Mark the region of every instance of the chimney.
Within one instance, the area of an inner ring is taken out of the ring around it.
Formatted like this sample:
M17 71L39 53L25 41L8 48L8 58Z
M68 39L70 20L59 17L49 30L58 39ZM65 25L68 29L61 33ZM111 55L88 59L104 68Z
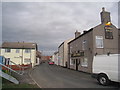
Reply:
M101 17L101 22L102 24L105 23L111 22L110 13L111 12L106 12L104 6L102 9L102 12L100 13Z
M76 30L75 34L75 38L78 38L76 37L80 36L81 33Z
M83 33L86 33L88 31L84 30Z

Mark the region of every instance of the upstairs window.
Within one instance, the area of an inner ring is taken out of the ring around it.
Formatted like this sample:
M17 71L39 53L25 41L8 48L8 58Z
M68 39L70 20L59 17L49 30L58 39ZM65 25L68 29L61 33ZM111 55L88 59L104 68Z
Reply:
M18 49L16 49L16 53L19 53L21 51Z
M103 36L96 36L96 48L104 48L103 43Z
M30 53L30 49L25 49L25 53Z
M84 40L83 39L82 46L82 50L86 50L87 48L86 42L88 41Z
M5 49L6 54L7 53L10 53L11 51L11 49Z

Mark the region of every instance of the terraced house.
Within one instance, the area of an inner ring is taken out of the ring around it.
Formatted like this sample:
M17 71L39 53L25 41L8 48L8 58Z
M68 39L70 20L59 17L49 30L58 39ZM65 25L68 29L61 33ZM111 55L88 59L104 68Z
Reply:
M62 66L63 67L67 67L68 53L68 42L69 42L74 39L70 39L65 41L58 47L58 65Z
M69 51L68 55L69 59L68 60L68 64L69 68L85 72L92 73L92 64L93 60L96 55L105 55L114 54L118 54L118 49L119 51L118 44L118 29L112 24L110 16L110 12L105 11L105 8L102 8L102 12L100 13L101 17L101 24L98 25L94 27L87 31L85 31L81 34L77 32L76 32L77 34L75 35L77 35L74 40L73 40L68 43Z
M8 62L9 60L17 64L22 65L32 65L32 67L36 65L38 62L36 58L37 46L37 44L36 43L32 43L20 42L4 42L2 45L1 52L1 56L4 56L7 60Z

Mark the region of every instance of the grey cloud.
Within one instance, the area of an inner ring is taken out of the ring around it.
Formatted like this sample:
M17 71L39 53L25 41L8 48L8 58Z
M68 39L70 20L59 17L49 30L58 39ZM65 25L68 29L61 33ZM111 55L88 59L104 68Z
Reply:
M113 22L116 24L116 20L117 20L116 16L117 11L115 11L117 7L116 8L116 3L93 3L89 2L85 3L80 2L74 3L65 2L57 3L50 3L38 2L40 3L32 2L16 2L18 3L12 2L4 2L2 6L3 14L3 18L2 16L3 22L2 20L3 28L3 41L24 41L37 42L39 46L39 49L45 52L48 54L52 53L57 50L57 48L63 41L74 37L74 33L77 29L82 32L83 30L87 30L99 24L100 22L100 12L102 7L105 6L107 10L111 12Z

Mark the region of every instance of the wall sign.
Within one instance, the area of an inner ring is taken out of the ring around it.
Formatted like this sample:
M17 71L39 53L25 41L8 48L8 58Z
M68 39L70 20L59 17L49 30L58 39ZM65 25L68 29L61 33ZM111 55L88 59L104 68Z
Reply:
M109 25L108 25L104 27L105 31L105 38L108 39L113 39L113 34L112 27Z

